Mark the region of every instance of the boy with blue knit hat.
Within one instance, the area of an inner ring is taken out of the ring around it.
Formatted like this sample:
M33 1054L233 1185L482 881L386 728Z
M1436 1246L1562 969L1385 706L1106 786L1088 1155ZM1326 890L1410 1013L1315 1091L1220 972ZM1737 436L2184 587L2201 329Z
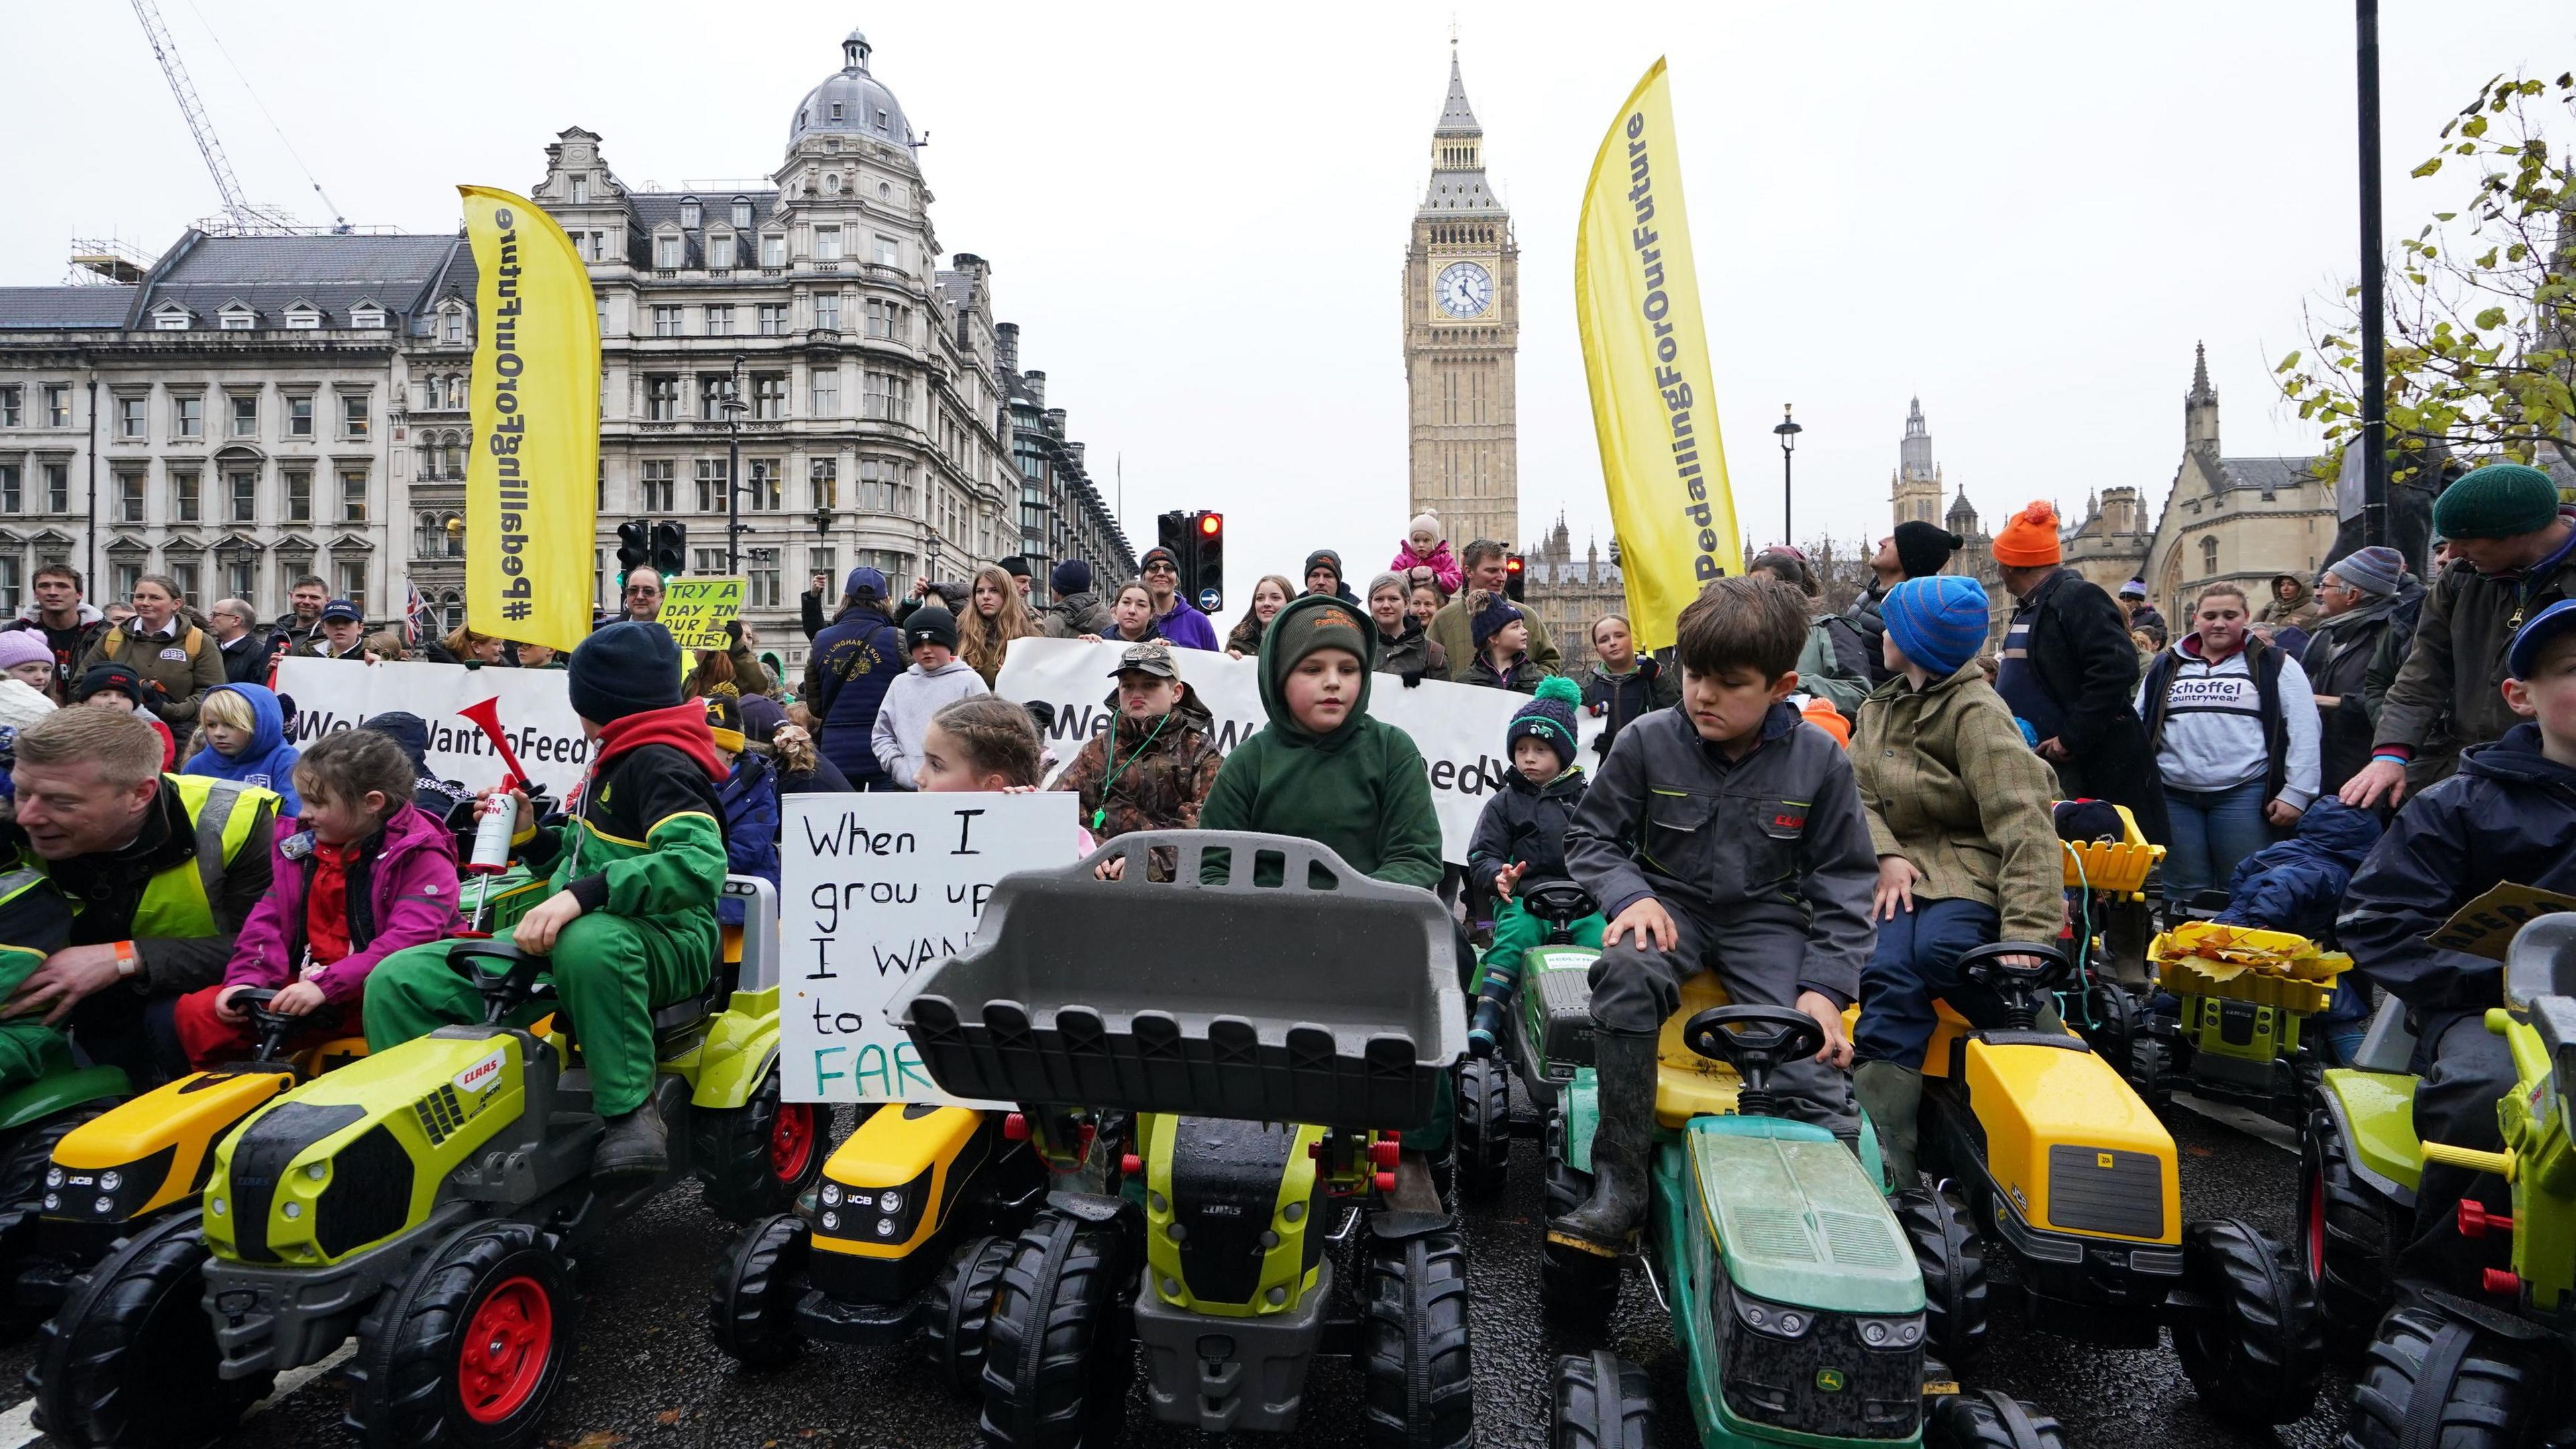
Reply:
M1551 675L1536 686L1536 695L1516 712L1507 728L1506 747L1513 770L1481 812L1468 852L1467 873L1480 893L1497 901L1491 945L1484 958L1484 976L1469 1036L1470 1047L1480 1055L1491 1053L1519 977L1525 951L1542 944L1548 927L1523 909L1515 891L1526 882L1570 879L1565 864L1564 835L1583 796L1585 779L1577 759L1576 711L1582 692L1569 680ZM1574 923L1575 943L1598 949L1606 920L1597 910Z
M1986 590L1970 577L1948 575L1902 581L1883 600L1885 663L1894 675L1871 693L1860 709L1851 757L1879 867L1872 914L1879 923L1874 953L1861 975L1854 1090L1875 1126L1892 1179L1899 1190L1915 1187L1915 1122L1921 1096L1921 1059L1934 1028L1936 996L1976 1022L2000 1021L2002 1003L1958 974L1955 963L1969 949L1998 939L2048 942L2058 934L2064 914L2059 842L2050 813L2056 775L2029 747L2010 710L1974 663L1988 636L1990 612Z
M569 1016L590 1073L593 1107L608 1125L592 1156L592 1174L603 1179L653 1179L668 1169L667 1131L650 1097L657 1070L651 1012L703 992L721 948L715 908L729 864L718 786L728 779L702 704L680 697L680 652L660 624L620 620L592 633L570 656L567 692L594 754L562 822L538 827L520 795L517 852L534 869L550 869L554 894L532 906L512 936L520 951L546 957L558 999L525 1005L515 1022L558 1009ZM363 1016L371 1049L380 1051L445 1025L478 1022L484 1013L476 985L448 964L449 942L408 948L384 959L368 977Z

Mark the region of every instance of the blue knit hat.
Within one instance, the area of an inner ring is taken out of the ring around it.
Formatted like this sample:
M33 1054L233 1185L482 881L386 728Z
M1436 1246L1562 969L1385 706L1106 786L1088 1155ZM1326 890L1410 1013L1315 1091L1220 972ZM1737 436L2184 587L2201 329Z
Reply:
M1887 634L1908 658L1937 678L1946 678L1974 658L1987 640L1990 622L1989 603L1985 588L1972 578L1960 575L1944 575L1900 581L1887 595L1880 608Z
M1526 617L1521 608L1501 593L1489 595L1489 601L1485 607L1474 615L1471 621L1471 631L1474 647L1480 652L1493 635L1510 623Z
M1506 732L1506 756L1523 737L1540 739L1557 754L1559 773L1572 764L1577 752L1576 718L1575 711L1581 700L1581 689L1563 676L1551 676L1540 681L1533 698L1516 712Z

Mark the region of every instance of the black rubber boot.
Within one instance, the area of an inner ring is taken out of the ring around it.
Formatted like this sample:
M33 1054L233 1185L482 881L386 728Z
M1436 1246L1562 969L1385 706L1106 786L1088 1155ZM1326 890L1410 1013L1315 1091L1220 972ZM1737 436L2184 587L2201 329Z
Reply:
M1517 987L1519 968L1489 961L1485 967L1468 1034L1469 1049L1474 1056L1489 1057L1494 1055Z
M1902 1192L1920 1188L1917 1163L1917 1123L1923 1089L1923 1077L1918 1070L1890 1060L1859 1063L1852 1075L1854 1094L1874 1129L1892 1190Z
M1653 1141L1658 1037L1651 1035L1596 1030L1594 1038L1595 1067L1599 1086L1599 1118L1592 1140L1593 1192L1585 1204L1548 1224L1550 1238L1606 1257L1625 1252L1646 1209L1648 1156Z
M605 1133L595 1149L591 1176L601 1179L647 1179L659 1176L668 1169L667 1129L650 1098L634 1112L607 1120Z

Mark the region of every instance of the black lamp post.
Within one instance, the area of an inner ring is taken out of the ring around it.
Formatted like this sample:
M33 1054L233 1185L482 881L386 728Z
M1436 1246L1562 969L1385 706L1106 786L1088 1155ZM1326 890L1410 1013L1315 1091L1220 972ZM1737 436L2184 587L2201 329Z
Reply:
M1791 405L1784 404L1783 421L1772 430L1779 438L1783 457L1784 479L1784 503L1782 545L1794 546L1792 493L1793 473L1792 457L1797 436L1804 429L1790 417Z
M747 406L740 394L742 356L738 354L733 357L733 368L726 394L720 405L728 427L729 447L727 482L728 521L727 528L727 574L740 574L739 552L741 483L739 473L739 445L741 418Z

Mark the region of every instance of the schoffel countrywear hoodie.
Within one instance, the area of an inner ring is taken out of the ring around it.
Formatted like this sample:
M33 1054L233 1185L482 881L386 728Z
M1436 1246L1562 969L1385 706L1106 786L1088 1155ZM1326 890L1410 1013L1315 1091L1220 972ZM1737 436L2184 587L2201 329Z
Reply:
M2197 631L2174 645L2156 760L2164 782L2169 788L2215 792L2266 778L2271 768L2251 650L2242 649L2215 664L2202 656ZM2285 745L2283 782L2276 798L2303 810L2318 794L2320 723L2310 682L2294 661L2283 661L2276 694ZM2144 716L2153 674L2141 684L2135 707Z

